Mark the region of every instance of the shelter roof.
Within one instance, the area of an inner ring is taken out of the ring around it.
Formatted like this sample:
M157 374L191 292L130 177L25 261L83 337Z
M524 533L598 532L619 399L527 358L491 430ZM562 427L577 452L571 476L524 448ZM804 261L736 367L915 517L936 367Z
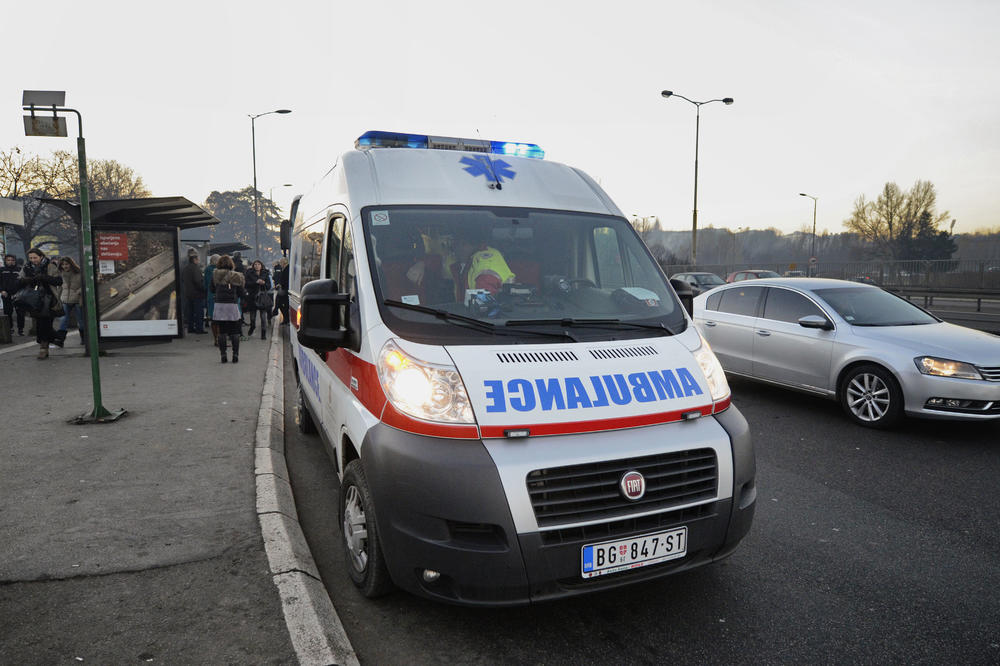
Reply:
M91 211L91 225L120 226L133 228L152 227L175 227L182 230L218 224L220 220L184 197L153 197L149 198L97 200L90 203ZM80 222L80 203L54 199L41 199L46 203L54 205L62 209L72 216L76 222Z

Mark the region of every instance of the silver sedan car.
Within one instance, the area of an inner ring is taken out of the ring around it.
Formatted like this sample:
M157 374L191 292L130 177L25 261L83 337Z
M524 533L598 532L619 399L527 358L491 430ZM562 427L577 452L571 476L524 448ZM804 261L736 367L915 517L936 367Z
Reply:
M839 401L849 417L861 425L878 428L889 427L904 414L920 417L977 420L1000 419L1000 337L942 321L909 302L875 286L837 280L810 278L777 279L739 282L715 289L694 299L694 321L728 373L826 396Z

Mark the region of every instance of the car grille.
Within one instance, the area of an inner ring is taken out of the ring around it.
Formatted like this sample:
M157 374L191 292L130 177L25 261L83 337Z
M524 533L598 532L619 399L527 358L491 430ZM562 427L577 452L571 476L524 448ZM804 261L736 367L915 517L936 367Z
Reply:
M1000 382L1000 367L977 367L978 370L987 381Z
M618 518L641 513L666 509L716 498L718 470L714 449L699 449L532 471L527 475L527 487L538 525L544 527ZM632 470L642 473L646 480L645 495L638 501L627 501L620 492L619 484L623 475Z

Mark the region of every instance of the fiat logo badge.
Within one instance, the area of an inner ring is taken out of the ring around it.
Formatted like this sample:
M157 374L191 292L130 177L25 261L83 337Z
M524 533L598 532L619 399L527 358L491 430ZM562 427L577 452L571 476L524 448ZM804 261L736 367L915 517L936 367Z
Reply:
M637 471L628 471L622 477L620 483L620 489L623 496L630 501L637 501L643 497L646 489L646 482L642 474Z

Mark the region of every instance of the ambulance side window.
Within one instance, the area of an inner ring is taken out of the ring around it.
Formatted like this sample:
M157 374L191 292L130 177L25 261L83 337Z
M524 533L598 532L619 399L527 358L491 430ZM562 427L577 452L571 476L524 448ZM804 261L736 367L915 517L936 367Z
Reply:
M330 219L328 229L327 266L326 277L337 281L338 286L342 283L339 277L339 270L341 249L345 218L341 216L335 216Z
M301 250L299 254L299 262L300 286L303 286L309 282L320 277L323 234L320 226L314 225L300 236Z
M598 286L605 289L624 287L625 283L622 255L617 234L615 230L609 227L596 227L593 231L593 238Z
M349 226L344 228L343 248L339 274L339 281L342 293L348 293L353 299L357 294L356 280L356 272L352 238Z

